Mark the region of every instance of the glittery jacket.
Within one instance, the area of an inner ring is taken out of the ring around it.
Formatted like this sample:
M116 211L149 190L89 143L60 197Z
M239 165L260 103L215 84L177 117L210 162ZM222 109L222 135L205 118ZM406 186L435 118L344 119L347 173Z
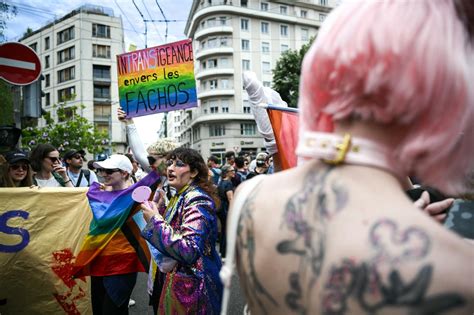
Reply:
M199 187L191 185L178 193L170 203L164 217L156 216L151 219L142 231L142 236L165 255L175 259L178 263L172 271L166 274L166 278L161 293L158 314L220 314L222 292L223 288L219 278L219 271L221 267L221 262L215 247L217 236L217 230L216 211L214 201L203 191Z

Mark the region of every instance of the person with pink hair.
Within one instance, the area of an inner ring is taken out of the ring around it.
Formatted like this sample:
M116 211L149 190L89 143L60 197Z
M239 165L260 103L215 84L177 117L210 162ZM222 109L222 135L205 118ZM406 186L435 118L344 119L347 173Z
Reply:
M239 186L229 216L227 261L220 274L225 284L229 286L235 239L238 270L242 286L252 314L449 314L471 314L474 309L474 252L472 245L439 224L418 208L406 195L404 189L408 176L414 176L448 196L473 196L474 186L474 7L471 0L390 0L384 1L345 1L329 15L303 62L299 101L300 115L299 143L297 150L301 163L295 168L272 175L259 176Z

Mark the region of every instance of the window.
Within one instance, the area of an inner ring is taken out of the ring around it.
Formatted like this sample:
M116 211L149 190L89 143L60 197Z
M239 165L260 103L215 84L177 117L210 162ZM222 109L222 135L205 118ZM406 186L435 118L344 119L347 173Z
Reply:
M304 41L308 41L309 39L309 30L307 29L303 29L302 27L301 32L301 40Z
M209 126L209 133L210 137L214 137L223 136L225 135L225 131L226 131L225 125L214 124Z
M281 36L286 36L284 37L288 36L288 26L286 25L280 25L280 32Z
M110 99L110 86L106 86L94 85L94 98L109 99Z
M325 19L326 17L326 14L324 14L320 13L319 15L319 19L322 23Z
M50 106L51 104L51 102L50 93L46 93L45 96L45 104L46 106Z
M207 24L209 28L210 27L216 26L216 18L211 18L207 20Z
M220 46L223 47L227 47L228 45L227 39L229 38L226 37L221 37L220 40Z
M264 2L263 1L260 5L261 12L262 11L268 11L268 7L269 7L268 3Z
M57 33L57 43L58 45L63 43L72 39L74 39L74 26L64 30Z
M221 79L221 88L224 89L228 89L229 87L229 80L227 79Z
M111 109L111 105L100 105L94 104L94 117L97 118L108 118L110 117L112 113Z
M57 63L60 64L67 61L71 60L75 58L75 47L73 46L68 48L67 48L58 52L57 55L57 59L58 59Z
M104 133L109 134L109 129L110 127L108 122L94 122L94 125L96 129L100 132L106 132Z
M263 86L266 87L271 87L271 82L267 81L263 81Z
M58 90L58 100L59 102L63 102L69 100L71 100L75 95L75 87L73 86L71 87L70 87Z
M201 64L201 69L205 70L207 67L207 62L206 61L202 61Z
M93 66L93 78L96 79L96 78L101 79L110 79L111 77L110 66L94 65Z
M249 102L248 100L244 100L243 103L243 113L251 113L251 107L249 106Z
M73 66L59 71L57 72L58 76L58 83L67 82L65 81L73 80L75 77L75 67Z
M261 33L266 34L270 33L269 32L269 23L267 22L261 22Z
M250 49L250 44L249 40L242 39L241 44L242 47L242 51L249 51Z
M288 51L289 50L289 46L285 44L282 44L281 47L281 51L282 53Z
M30 48L36 52L37 50L37 43L33 43L29 45Z
M214 106L210 107L210 111L211 115L213 113L218 113L218 107L217 106Z
M105 45L101 45L93 44L93 57L102 58L109 58L111 57L110 46Z
M220 58L219 61L219 66L223 68L227 67L229 63L228 61L230 61L226 58Z
M48 37L50 36L46 37L44 41L45 45L45 50L51 49L50 48L50 37Z
M213 68L217 68L217 59L210 59L207 61L207 65L209 69Z
M193 141L201 140L200 139L200 131L199 127L197 127L193 129Z
M307 11L305 10L301 10L300 13L300 17L305 18L307 18Z
M73 109L69 107L65 107L64 110L64 117L60 119L58 119L58 122L62 122L66 121L71 118L73 117Z
M244 60L246 59L242 60L242 70L246 71L247 69L247 71L250 70L250 60Z
M224 113L228 113L229 111L229 101L227 100L222 100L221 102L222 112Z
M208 48L215 48L217 45L217 38L212 38L208 40Z
M46 74L45 77L45 87L49 87L50 85L50 74Z
M45 67L46 69L50 67L50 56L48 55L49 56L45 56Z
M248 1L249 0L241 0L241 7L247 7Z
M280 14L287 15L287 7L285 6L280 6Z
M110 26L106 25L98 24L93 23L95 24L92 24L92 35L93 37L106 38L110 38Z
M265 74L271 74L271 69L270 62L262 62L262 72Z
M249 20L247 19L241 19L241 30L248 31L249 27Z
M240 124L241 131L241 135L245 135L249 136L252 135L256 135L256 124L250 123L244 123Z
M223 16L221 16L220 18L219 16L220 25L226 25L227 23L227 17Z
M217 89L218 85L218 80L216 79L212 79L214 80L209 80L209 89L212 90Z
M320 1L320 5L325 6L329 5L328 4L328 1L326 0L318 0Z
M268 42L262 42L262 53L265 54L269 54L270 50L270 43Z

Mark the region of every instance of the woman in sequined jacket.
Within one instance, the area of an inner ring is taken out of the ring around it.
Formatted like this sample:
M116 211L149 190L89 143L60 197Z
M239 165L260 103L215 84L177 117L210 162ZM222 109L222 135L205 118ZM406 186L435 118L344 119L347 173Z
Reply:
M175 187L177 194L170 201L166 209L161 209L154 203L147 203L142 205L144 217L147 222L146 226L142 231L142 236L161 252L165 257L173 259L177 262L168 270L162 287L158 309L158 314L220 314L222 291L222 285L219 278L219 271L221 267L220 258L215 248L217 236L216 206L217 198L208 177L208 169L204 161L198 152L192 149L184 148L177 148L168 155L167 166L167 174L170 186Z

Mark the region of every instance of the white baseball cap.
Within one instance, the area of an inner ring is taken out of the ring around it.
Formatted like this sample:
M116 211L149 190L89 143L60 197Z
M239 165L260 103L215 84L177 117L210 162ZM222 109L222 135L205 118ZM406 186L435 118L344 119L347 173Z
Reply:
M124 155L117 154L113 154L103 161L93 163L93 167L97 169L99 168L108 169L119 169L127 172L131 175L133 168L132 164L129 159L129 158Z

